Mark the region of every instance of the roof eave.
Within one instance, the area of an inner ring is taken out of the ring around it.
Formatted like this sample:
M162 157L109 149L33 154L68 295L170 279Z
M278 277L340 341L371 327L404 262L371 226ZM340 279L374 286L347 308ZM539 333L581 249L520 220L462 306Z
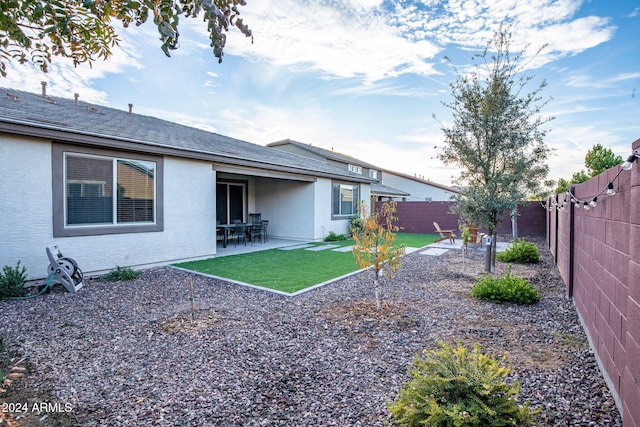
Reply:
M303 175L355 181L356 182L369 183L373 181L367 178L343 174L335 174L328 172L298 168L270 163L244 159L238 157L221 155L203 151L183 148L179 148L147 141L126 139L113 136L108 136L86 132L66 130L38 123L28 123L9 120L3 117L0 121L0 132L49 139L62 142L93 146L160 155L169 155L177 157L216 162L225 164L254 167L260 169L297 173Z

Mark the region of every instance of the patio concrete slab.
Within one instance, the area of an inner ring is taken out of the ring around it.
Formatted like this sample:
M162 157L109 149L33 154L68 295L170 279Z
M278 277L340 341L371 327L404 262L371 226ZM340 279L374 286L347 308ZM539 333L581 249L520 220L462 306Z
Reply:
M346 246L333 249L331 250L338 252L348 252L352 251L353 245L349 245L351 246Z
M309 248L313 246L315 246L311 244L298 244L300 245L296 245L283 247L278 248L279 250L283 250L287 251L289 250L304 249Z
M455 243L451 243L448 241L443 241L431 244L426 247L430 248L452 249L461 250L462 248L462 243L461 239L456 239ZM507 249L511 246L511 243L505 242L497 242L496 248L497 252L501 252ZM468 251L486 251L486 244L481 247L475 248L469 248Z
M420 253L420 255L440 256L441 255L447 252L448 252L449 249L437 248L428 248Z
M329 244L327 245L323 245L306 248L305 250L312 251L319 251L336 248L340 246L340 245Z

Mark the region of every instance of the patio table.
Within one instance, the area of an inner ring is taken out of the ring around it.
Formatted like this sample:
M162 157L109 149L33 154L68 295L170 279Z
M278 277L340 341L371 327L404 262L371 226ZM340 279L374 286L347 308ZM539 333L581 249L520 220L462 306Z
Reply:
M216 230L221 229L222 229L223 233L223 247L226 248L228 243L228 230L237 226L239 224L217 224L216 226Z

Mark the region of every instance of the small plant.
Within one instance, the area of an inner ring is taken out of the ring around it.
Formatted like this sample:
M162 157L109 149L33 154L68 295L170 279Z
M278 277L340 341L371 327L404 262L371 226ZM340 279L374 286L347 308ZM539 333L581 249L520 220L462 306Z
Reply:
M511 275L511 265L509 269L503 277L496 279L489 275L487 275L477 280L471 290L471 294L478 299L494 301L495 302L512 302L520 304L530 304L537 303L540 299L539 291L535 288L525 279L515 277Z
M112 270L108 273L102 276L102 280L111 282L118 281L127 281L136 279L140 276L140 272L136 271L129 267L124 267L116 266L116 268Z
M391 201L382 204L379 211L368 214L366 205L362 201L359 209L362 220L363 229L360 234L353 234L355 243L351 249L360 268L371 268L374 277L373 284L377 311L381 311L380 288L380 283L385 271L387 277L392 278L394 274L401 266L401 261L405 254L405 245L395 245L396 233L400 228L393 223L398 220L395 214L398 203Z
M5 377L7 372L8 366L10 362L9 353L8 355L9 341L7 337L0 336L0 385Z
M2 273L0 273L0 298L15 297L19 297L25 295L26 291L24 287L27 278L26 267L20 265L20 261L18 261L16 267L6 266L3 267Z
M463 272L465 269L465 258L468 242L469 244L470 236L469 227L465 225L461 225L460 227L461 231L462 247L463 269Z
M521 426L532 425L531 414L527 404L521 407L516 402L520 389L520 384L516 382L508 384L505 380L512 368L503 366L506 354L499 359L489 354L482 353L479 345L475 345L472 351L459 344L455 348L448 344L439 342L439 350L424 350L421 357L417 356L409 369L409 375L413 378L400 391L396 401L388 405L391 413L401 426L454 426L458 427L475 426Z
M356 235L360 235L363 231L364 230L364 226L362 218L360 215L355 215L349 219L349 230L352 236L355 234Z
M497 259L502 262L529 263L538 263L540 259L540 254L535 244L524 239L519 239L512 243L510 248L496 255Z
M325 237L324 241L328 242L335 241L344 241L347 239L345 235L341 234L338 234L332 231L330 231L328 235Z

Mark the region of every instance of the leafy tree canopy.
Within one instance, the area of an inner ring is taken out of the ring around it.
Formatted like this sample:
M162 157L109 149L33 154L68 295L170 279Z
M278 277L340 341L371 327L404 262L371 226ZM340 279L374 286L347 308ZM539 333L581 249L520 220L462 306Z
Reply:
M611 149L603 147L601 144L595 144L586 154L584 163L587 169L587 173L583 170L573 173L572 177L570 181L562 178L558 181L555 191L557 193L562 193L568 191L571 184L579 184L623 162L622 157L615 155Z
M611 149L603 147L601 144L595 144L592 149L588 151L585 157L585 165L590 176L593 177L623 162L622 156L616 156Z
M547 83L542 83L531 92L525 93L531 86L532 77L523 74L525 49L513 55L510 50L511 34L502 26L494 35L483 52L473 57L475 68L465 75L458 74L457 80L450 85L453 101L443 104L452 110L453 121L450 127L442 127L446 142L439 156L444 163L457 166L462 169L455 182L463 189L457 197L456 211L461 217L486 229L495 236L501 212L513 210L519 201L525 200L528 195L537 193L544 184L548 171L547 158L550 151L543 142L546 131L540 127L553 118L546 119L540 116L541 108L549 101L542 101L540 93Z
M201 15L207 24L213 55L221 62L226 41L226 33L233 25L248 37L252 36L251 31L242 21L238 7L246 4L245 0L3 0L0 5L0 74L6 77L6 64L10 61L36 64L46 73L54 55L71 58L75 65L86 62L90 64L97 59L104 60L111 56L113 47L120 42L114 26L115 21L120 21L125 28L132 24L138 26L144 24L150 16L160 35L161 49L167 56L179 46L179 16L196 18Z

